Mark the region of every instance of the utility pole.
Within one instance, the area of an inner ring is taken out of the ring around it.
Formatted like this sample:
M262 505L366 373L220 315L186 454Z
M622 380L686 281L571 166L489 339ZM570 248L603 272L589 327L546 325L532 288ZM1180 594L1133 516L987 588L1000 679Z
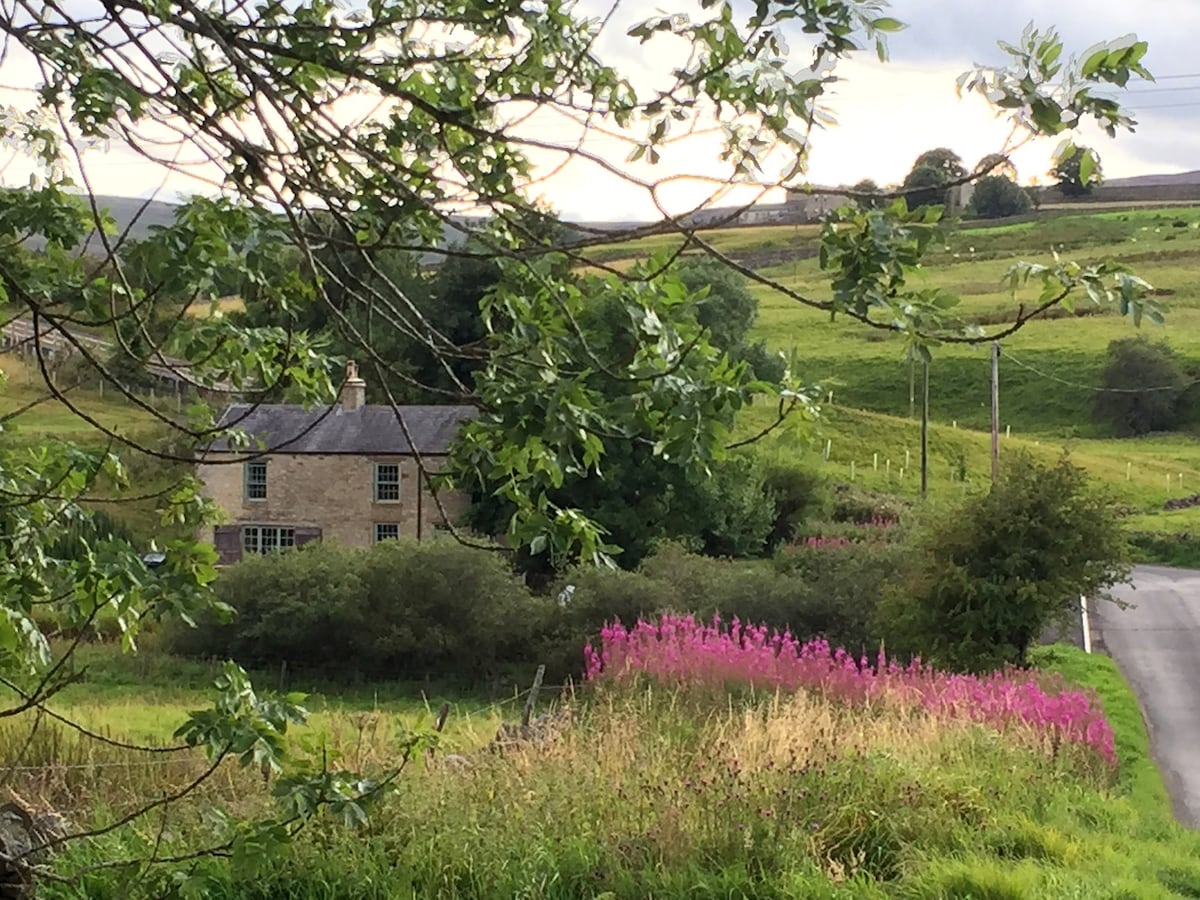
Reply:
M923 396L921 412L921 495L923 499L927 496L928 480L928 432L929 410L929 364L927 360L923 362Z
M999 457L999 373L1000 345L998 341L992 343L991 362L991 476L993 484L999 479L1000 466Z

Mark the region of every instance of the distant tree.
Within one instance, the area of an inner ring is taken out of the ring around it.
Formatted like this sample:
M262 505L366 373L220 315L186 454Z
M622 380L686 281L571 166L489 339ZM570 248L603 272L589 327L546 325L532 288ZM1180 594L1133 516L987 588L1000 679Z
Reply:
M684 285L692 292L706 290L707 294L697 305L696 315L700 324L709 329L712 343L716 346L728 350L742 343L757 317L757 301L748 289L746 276L717 261L706 257L701 259L687 260L680 266L679 274Z
M926 167L938 170L944 178L945 183L964 178L967 173L961 157L948 148L937 148L922 153L913 164L912 171Z
M1091 193L1103 179L1100 158L1095 150L1081 146L1070 147L1064 156L1056 161L1049 174L1057 180L1059 189L1065 197L1080 197Z
M679 271L681 281L690 291L708 290L706 295L696 306L697 321L709 330L711 342L714 346L727 352L734 361L748 363L757 378L778 384L784 373L784 365L777 355L769 352L762 341L752 343L747 341L748 334L757 317L758 302L750 292L746 277L727 266L709 258L684 261Z
M904 180L903 188L909 209L915 209L919 207L943 204L947 204L948 194L946 187L947 178L941 169L930 166L920 166L913 169Z
M992 153L985 156L979 161L974 170L977 174L981 172L991 175L1005 176L1015 182L1019 177L1015 166L1009 157L1001 153Z
M981 179L976 185L969 204L969 210L979 217L991 219L1019 215L1029 211L1032 205L1031 199L1026 191L1005 175L989 175Z
M1108 426L1117 437L1128 437L1176 428L1181 418L1180 399L1185 389L1185 378L1178 357L1171 347L1162 342L1152 343L1143 336L1114 340L1108 347L1107 362L1102 375L1102 390L1095 395L1092 411L1093 421Z
M869 178L862 180L853 186L852 190L856 195L855 202L864 209L871 209L878 208L882 203L882 190L874 180Z

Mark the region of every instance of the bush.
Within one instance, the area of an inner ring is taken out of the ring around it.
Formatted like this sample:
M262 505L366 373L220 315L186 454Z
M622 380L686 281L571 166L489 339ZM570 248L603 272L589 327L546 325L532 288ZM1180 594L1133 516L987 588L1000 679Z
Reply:
M398 679L434 677L471 683L495 674L500 665L533 658L531 642L541 619L540 608L497 554L471 549L450 541L400 541L381 542L366 551L315 543L299 550L248 559L226 570L217 583L217 597L237 610L237 617L226 625L207 620L194 630L171 634L173 648L190 655L231 657L248 666L280 665L332 675Z
M760 465L753 457L737 455L713 464L710 477L697 479L686 488L688 496L678 498L670 508L675 521L665 523L667 536L687 541L708 556L748 558L760 557L769 551L769 542L777 517L774 499L766 486Z
M1200 568L1200 536L1186 532L1174 534L1151 532L1128 532L1127 536L1132 549L1134 558L1137 562L1150 563L1183 568Z
M604 625L617 620L630 627L640 618L651 618L664 613L692 613L705 620L719 614L727 622L733 617L791 631L798 638L822 637L856 652L874 647L878 637L870 631L876 604L885 586L898 576L904 548L877 540L828 549L789 546L781 550L773 563L742 563L698 557L675 543L660 543L636 573L592 569L573 571L556 588L561 591L571 584L570 599L554 618L541 649L543 658L577 671L583 642L596 637Z
M1092 411L1093 421L1109 427L1115 436L1127 437L1176 428L1181 418L1180 400L1185 388L1185 378L1176 353L1166 343L1152 343L1142 336L1114 341L1108 347L1107 362L1102 375L1102 391L1096 393Z
M1020 215L1029 211L1032 205L1029 195L1013 180L1003 175L990 175L983 178L976 184L970 203L970 212L982 218L994 219Z
M1026 454L1010 455L1001 478L988 494L968 499L962 506L934 519L917 536L903 590L889 591L879 606L877 622L892 650L921 657L940 667L977 672L1025 662L1028 650L1048 626L1064 620L1077 609L1078 599L1119 581L1127 574L1128 550L1115 511L1106 498L1092 490L1083 471L1064 458L1054 465L1041 464Z
M794 538L805 521L823 512L829 502L826 483L820 474L809 468L793 463L779 462L764 467L763 487L774 500L774 523L767 540L768 548L773 551L782 544Z
M896 498L867 491L848 485L837 485L831 511L831 518L837 523L866 524L882 519L897 521L902 518L903 506Z
M761 622L805 638L821 636L855 651L872 649L876 640L870 629L878 596L899 571L903 548L877 539L828 548L786 546L773 561L737 562L695 555L678 543L660 542L636 572L583 567L563 575L544 596L534 596L513 577L502 557L447 541L388 541L362 551L315 543L286 553L250 558L225 570L217 583L218 598L238 611L228 624L206 619L196 628L167 630L163 638L169 649L187 656L233 658L250 668L274 668L285 662L290 670L337 678L432 679L476 685L518 667L546 664L550 681L582 673L584 644L615 619L627 624L669 612Z
M546 665L550 673L578 675L583 669L583 647L587 640L595 638L606 624L615 620L631 623L673 607L678 600L667 584L649 578L642 574L615 569L588 567L568 572L555 584L542 620L542 629L538 642L538 660ZM686 554L690 560L702 559Z

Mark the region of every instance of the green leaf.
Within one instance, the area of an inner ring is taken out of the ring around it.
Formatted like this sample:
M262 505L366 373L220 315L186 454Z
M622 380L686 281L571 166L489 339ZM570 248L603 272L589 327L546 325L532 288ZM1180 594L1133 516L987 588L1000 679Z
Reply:
M1085 185L1090 184L1096 171L1096 158L1094 152L1089 150L1083 154L1079 162L1079 178L1081 183Z

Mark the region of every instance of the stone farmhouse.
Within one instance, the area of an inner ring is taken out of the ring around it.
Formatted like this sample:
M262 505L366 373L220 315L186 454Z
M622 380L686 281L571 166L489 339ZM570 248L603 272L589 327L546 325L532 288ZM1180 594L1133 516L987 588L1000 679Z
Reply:
M435 499L421 470L438 471L461 424L477 414L471 406L369 406L365 401L366 385L351 362L337 402L333 406L308 409L294 404L234 404L225 411L219 424L243 430L252 440L247 448L232 447L223 437L201 453L196 471L206 494L223 509L229 524L216 525L206 537L216 546L222 566L251 554L262 554L315 541L330 541L355 548L398 537L428 538L449 520L463 513L468 499L458 493L439 491Z

